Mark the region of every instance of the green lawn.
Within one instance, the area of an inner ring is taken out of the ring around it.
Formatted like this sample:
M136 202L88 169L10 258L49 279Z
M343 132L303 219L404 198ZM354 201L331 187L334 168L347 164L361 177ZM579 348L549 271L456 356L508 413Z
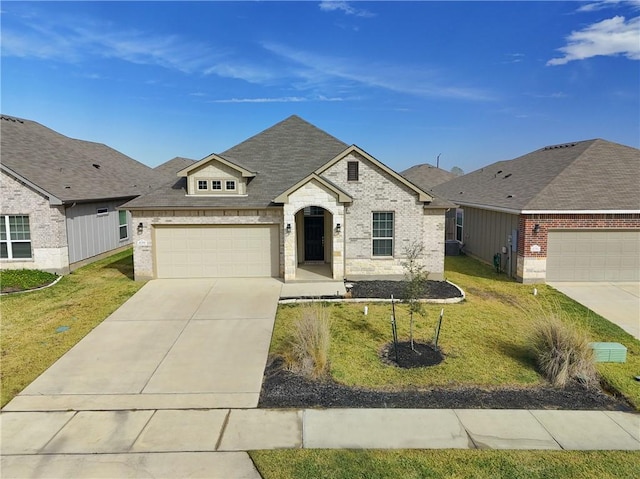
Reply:
M1 402L3 406L143 286L142 282L133 282L132 250L127 250L79 269L61 279L56 285L42 290L4 296L0 303L1 322L0 327L0 342L2 358L1 383Z
M447 358L439 366L407 370L385 365L378 358L378 350L391 339L390 304L372 303L368 305L368 315L364 316L362 303L329 303L332 332L330 355L331 376L340 383L382 389L416 388L420 387L474 385L486 387L510 386L525 387L541 385L546 382L536 371L533 357L529 347L529 335L533 322L551 312L560 312L565 320L576 324L594 340L620 342L628 348L626 364L600 364L598 368L605 381L629 399L636 407L640 407L640 385L633 378L640 370L640 343L621 329L546 285L536 285L539 295L533 296L533 286L520 284L495 273L492 269L468 257L446 257L446 278L459 285L468 294L464 303L445 305L426 305L427 317L417 318L414 336L417 340L431 341L441 307L445 313L439 343ZM270 353L286 356L293 323L299 316L299 305L280 305L277 318ZM409 317L405 304L396 309L400 339L408 338Z
M548 479L561 478L584 479L604 479L640 477L640 452L606 451L513 451L483 450L394 450L390 451L370 450L318 450L299 449L293 450L253 451L249 453L263 479L399 479L445 478L450 479Z

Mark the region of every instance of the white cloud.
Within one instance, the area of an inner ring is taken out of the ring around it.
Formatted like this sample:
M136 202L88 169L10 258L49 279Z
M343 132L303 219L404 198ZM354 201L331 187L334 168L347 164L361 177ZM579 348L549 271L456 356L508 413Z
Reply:
M111 25L87 18L73 17L56 18L39 16L24 18L20 28L8 27L5 23L2 33L2 56L28 57L74 63L84 61L93 57L114 58L137 64L156 65L189 73L199 70L219 55L204 44L187 41L177 36L159 36L133 30L114 30Z
M576 11L581 13L598 11L618 6L619 4L631 5L632 8L636 9L640 8L640 0L602 0L597 2L589 3L580 6Z
M368 11L363 9L359 9L355 8L345 1L339 1L325 0L320 3L319 6L322 11L341 11L347 15L352 15L362 17L372 17L376 15Z
M590 25L579 31L573 31L567 38L567 45L557 50L565 55L560 58L554 58L546 62L548 66L565 64L571 61L587 59L596 56L613 56L622 55L632 60L640 60L640 17L635 17L626 21L623 16L617 16Z
M380 88L400 93L423 97L444 97L473 100L488 100L492 99L487 93L477 89L453 86L449 85L444 86L435 80L435 71L409 65L400 65L364 62L358 62L357 60L326 56L294 49L284 45L275 43L264 43L264 48L274 54L305 68L296 72L297 76L308 81L303 86L328 84L339 80L346 84L345 88L353 89L353 85Z
M212 100L211 103L289 103L312 102L335 102L346 101L341 98L329 98L321 96L309 98L307 97L289 96L287 97L278 97L256 98L234 98L228 99Z

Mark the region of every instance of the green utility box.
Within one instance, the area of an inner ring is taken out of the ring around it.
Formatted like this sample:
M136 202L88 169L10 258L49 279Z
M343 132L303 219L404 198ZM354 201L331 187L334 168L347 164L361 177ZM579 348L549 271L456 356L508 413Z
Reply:
M594 342L589 344L594 352L595 362L609 362L622 363L626 362L627 347L619 343L609 342Z

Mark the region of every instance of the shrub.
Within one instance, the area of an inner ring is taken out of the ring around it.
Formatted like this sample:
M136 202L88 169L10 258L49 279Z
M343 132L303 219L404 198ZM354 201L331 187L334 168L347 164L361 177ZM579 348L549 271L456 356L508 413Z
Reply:
M329 369L330 323L329 312L327 307L321 303L305 303L301 309L301 316L295 325L293 337L291 343L291 356L288 361L290 369L312 378L317 378L327 376Z
M588 388L598 385L598 376L596 371L593 351L589 345L589 341L585 334L575 326L563 321L557 314L551 314L536 323L533 330L532 339L532 344L537 364L540 370L554 386L563 387L571 380L577 380Z

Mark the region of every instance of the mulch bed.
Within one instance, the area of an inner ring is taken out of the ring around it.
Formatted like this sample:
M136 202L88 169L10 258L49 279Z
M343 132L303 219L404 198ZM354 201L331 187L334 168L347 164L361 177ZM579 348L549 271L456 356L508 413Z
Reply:
M588 390L576 383L562 389L549 386L528 388L506 388L486 389L475 387L445 388L433 388L425 390L384 391L344 386L331 380L311 380L285 369L280 358L270 362L266 368L258 407L269 408L405 408L446 409L450 408L465 409L554 409L577 410L609 410L634 411L627 403L597 390Z
M397 357L395 347L393 343L389 343L384 346L380 352L380 356L383 362L387 364L407 369L413 368L434 366L442 362L444 358L441 352L437 350L431 345L414 341L414 348L412 349L409 341L399 342L397 346Z
M489 389L477 387L430 388L426 390L415 389L396 391L378 390L345 386L330 379L312 380L286 369L281 358L271 358L265 370L258 407L269 408L369 408L500 409L553 409L576 410L610 410L631 411L635 410L626 401L618 399L599 390L587 389L577 382L561 389L550 386L523 388L514 387ZM406 282L402 281L352 281L351 297L390 299L392 294L394 298L402 299ZM443 359L430 345L418 345L425 358L420 358L406 346L407 342L400 345L398 352L400 367L432 366ZM458 298L462 296L458 288L444 281L426 281L422 299ZM381 360L396 366L393 345L386 345L380 352ZM426 364L414 364L421 361Z
M366 281L350 282L353 286L350 291L352 298L369 298L390 299L392 294L395 299L403 299L407 282L402 281L374 280L376 281ZM454 298L463 297L458 288L445 281L434 281L430 280L425 282L423 293L421 299L433 299Z

